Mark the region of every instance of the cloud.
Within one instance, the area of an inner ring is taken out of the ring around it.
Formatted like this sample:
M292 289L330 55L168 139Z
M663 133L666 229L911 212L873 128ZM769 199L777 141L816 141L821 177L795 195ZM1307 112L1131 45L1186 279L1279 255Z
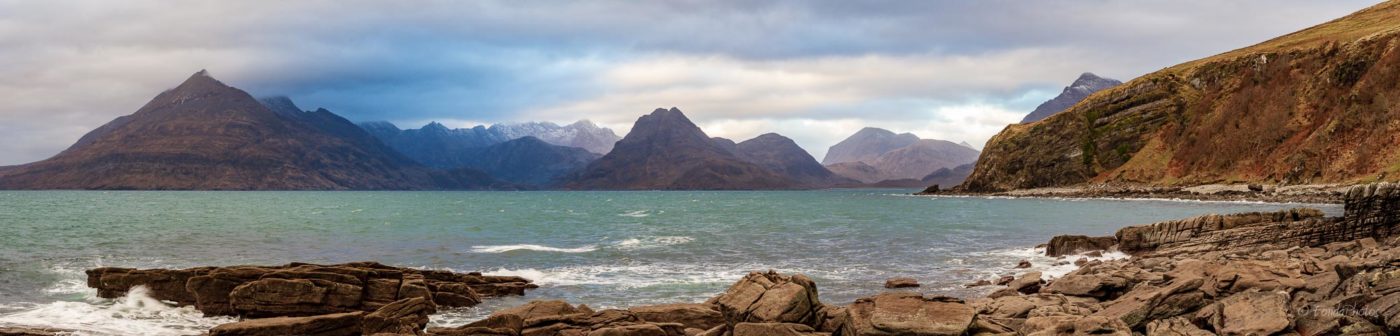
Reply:
M703 125L730 126L713 132L745 137L769 125L816 153L861 126L872 125L979 143L1000 127L982 125L1015 121L1038 102L1023 99L1056 92L1082 70L1125 80L1173 64L1232 49L1332 19L1370 5L1374 0L1320 1L1035 1L693 1L422 1L410 3L362 0L256 1L0 1L0 117L0 165L40 160L66 147L87 131L136 108L199 69L209 69L217 78L258 95L286 94L306 108L325 107L356 121L388 120L412 127L425 120L508 122L541 119L563 123L586 117L625 130L636 116L658 106L679 106Z

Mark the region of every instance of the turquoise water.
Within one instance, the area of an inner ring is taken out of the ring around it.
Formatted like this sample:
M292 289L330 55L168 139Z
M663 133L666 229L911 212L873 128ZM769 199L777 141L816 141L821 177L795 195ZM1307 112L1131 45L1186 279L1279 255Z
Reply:
M99 300L84 285L83 270L96 266L155 267L375 260L394 265L526 276L543 286L525 298L497 299L477 308L448 311L434 318L437 323L460 324L495 309L538 298L563 299L596 307L621 307L661 302L704 301L749 271L768 270L805 273L816 280L824 302L843 303L879 292L885 278L910 275L925 284L920 291L961 296L978 295L983 289L964 289L962 284L1019 271L1012 268L1020 259L1032 260L1036 268L1059 274L1069 270L1031 248L1057 234L1107 235L1123 226L1211 213L1275 210L1299 205L1125 200L1005 199L909 196L907 190L830 190L820 191L726 192L119 192L83 191L0 192L0 324L51 325L103 333L188 334L226 320L202 318L191 310L165 308L141 298ZM1335 215L1341 208L1327 205L1323 209Z

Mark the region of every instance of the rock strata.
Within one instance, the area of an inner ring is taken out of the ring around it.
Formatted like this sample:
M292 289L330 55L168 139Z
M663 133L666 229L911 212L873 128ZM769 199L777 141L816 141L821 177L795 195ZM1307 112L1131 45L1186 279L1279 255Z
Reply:
M393 267L371 262L357 262L333 265L295 263L283 266L251 266L205 267L185 269L138 269L107 267L88 270L88 286L97 289L98 297L113 298L124 296L132 287L145 286L153 298L174 302L182 306L192 306L208 315L230 315L256 317L308 316L339 313L376 311L403 299L422 298L421 302L410 302L408 307L395 307L406 311L429 310L434 306L463 307L477 305L483 298L510 295L523 295L526 289L535 288L528 280L518 277L486 276L479 273L461 273Z

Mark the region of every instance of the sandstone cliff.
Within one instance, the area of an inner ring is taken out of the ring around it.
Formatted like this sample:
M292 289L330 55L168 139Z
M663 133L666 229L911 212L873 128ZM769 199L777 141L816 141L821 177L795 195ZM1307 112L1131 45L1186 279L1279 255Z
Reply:
M1315 183L1396 180L1400 150L1400 110L1395 103L1400 97L1400 1L1380 4L1345 17L1249 47L1163 69L1093 95L1069 109L1039 122L1009 126L989 141L965 187L970 191L990 191L1080 184L1090 182L1121 182L1163 185L1181 185L1229 182Z

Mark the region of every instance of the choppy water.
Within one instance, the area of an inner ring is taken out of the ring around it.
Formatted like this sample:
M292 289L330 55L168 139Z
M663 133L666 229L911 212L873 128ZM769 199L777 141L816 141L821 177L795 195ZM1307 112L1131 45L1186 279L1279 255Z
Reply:
M1110 234L1119 227L1210 213L1275 210L1299 205L1125 200L1004 199L908 196L902 189L756 192L108 192L82 191L0 192L0 324L76 328L98 335L119 334L168 335L196 334L229 318L206 318L189 308L174 308L136 294L119 300L96 299L85 285L83 270L100 266L180 268L205 265L276 264L298 261L329 263L372 259L394 265L518 275L534 280L543 287L522 298L495 300L476 308L448 311L434 317L435 323L457 326L496 309L539 298L560 299L607 308L657 303L706 300L749 271L773 269L807 274L817 281L823 302L844 303L879 292L885 278L912 275L924 284L920 291L960 296L981 294L962 285L978 279L1013 273L1016 262L1025 258L1051 273L1069 272L1070 266L1053 267L1032 248L1056 234ZM1340 207L1328 206L1322 208L1335 216Z

